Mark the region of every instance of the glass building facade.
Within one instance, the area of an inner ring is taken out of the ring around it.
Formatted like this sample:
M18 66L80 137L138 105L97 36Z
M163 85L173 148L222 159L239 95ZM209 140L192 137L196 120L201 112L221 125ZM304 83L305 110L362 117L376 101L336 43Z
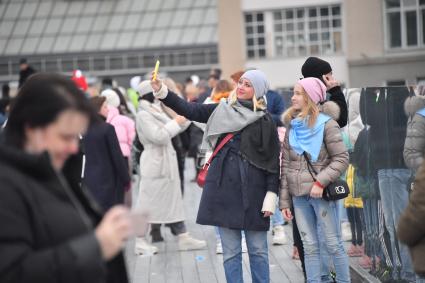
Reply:
M161 60L161 67L170 72L178 72L182 70L206 70L218 63L217 46L217 5L215 0L88 0L2 0L0 4L0 78L9 78L17 74L19 58L26 57L31 65L42 71L69 72L77 68L99 75L104 73L121 74L139 72L151 69L157 57Z

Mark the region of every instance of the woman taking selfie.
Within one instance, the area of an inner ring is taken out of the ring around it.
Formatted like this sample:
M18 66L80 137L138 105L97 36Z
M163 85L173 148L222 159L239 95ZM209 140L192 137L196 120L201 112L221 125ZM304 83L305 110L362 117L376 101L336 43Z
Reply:
M19 91L17 98L12 107L7 125L1 139L0 148L0 221L5 228L0 230L0 282L81 282L127 282L124 258L120 252L125 240L130 235L130 223L127 209L118 206L110 209L102 219L80 186L71 187L62 175L62 168L68 157L78 151L79 135L85 132L92 114L92 109L84 95L71 80L59 75L49 74L37 74L32 76Z
M227 282L243 282L242 273L242 261L241 232L245 231L246 241L250 260L251 274L254 282L269 282L269 268L267 238L267 231L269 230L270 216L275 209L275 202L277 197L279 173L279 143L276 128L270 115L265 112L266 106L264 97L268 89L268 82L264 74L257 70L251 70L244 73L238 83L236 91L232 93L228 99L217 104L206 104L188 103L167 89L161 81L156 79L151 82L156 97L162 100L164 104L188 119L206 124L202 148L212 150L220 144L224 144L212 160L205 182L200 204L196 223L204 225L218 226L222 241L224 266Z
M191 250L202 249L206 247L206 242L195 238L190 235L186 228L184 208L179 176L177 155L172 143L172 139L187 128L188 124L184 117L174 114L174 119L169 116L167 110L153 95L149 81L143 81L140 88L145 91L140 91L139 110L136 117L136 123L138 138L145 148L140 157L140 172L139 195L136 201L136 207L149 211L152 241L157 242L163 241L160 231L162 223L169 227L173 235L177 236L179 250ZM136 237L135 254L154 254L158 252L157 247L150 245L144 237Z
M298 226L304 247L307 282L321 282L319 237L325 238L326 246L335 266L337 282L350 282L349 266L348 259L342 244L336 206L336 201L327 201L322 198L324 187L337 180L348 167L348 152L343 142L340 129L336 121L331 118L338 116L338 106L333 102L328 102L322 105L320 103L325 101L326 95L326 87L318 78L306 78L299 81L294 87L294 94L291 99L292 105L283 115L283 121L287 128L282 151L282 174L280 196L280 207L284 216L288 220L292 219L290 208L292 200ZM320 226L322 235L318 235L318 225Z

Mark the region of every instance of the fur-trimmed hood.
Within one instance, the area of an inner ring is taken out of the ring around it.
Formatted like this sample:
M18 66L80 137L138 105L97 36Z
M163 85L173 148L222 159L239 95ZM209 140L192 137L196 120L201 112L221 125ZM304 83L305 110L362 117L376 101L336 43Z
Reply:
M341 112L339 107L335 102L331 101L326 101L325 103L318 105L320 112L329 116L334 120L337 121L340 117L340 112ZM289 124L290 126L291 119L288 117L285 118L285 111L281 116L281 120L286 128Z
M425 108L425 96L420 96L416 95L414 96L410 96L405 100L404 105L404 109L405 113L408 117L412 117L417 111L423 108Z

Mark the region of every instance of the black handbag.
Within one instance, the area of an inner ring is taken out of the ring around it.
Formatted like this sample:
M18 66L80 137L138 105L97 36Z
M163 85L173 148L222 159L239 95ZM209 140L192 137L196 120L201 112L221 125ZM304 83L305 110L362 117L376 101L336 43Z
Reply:
M344 180L339 179L327 185L324 189L322 198L325 200L330 201L334 201L346 198L349 195L350 191L347 182ZM315 182L317 181L315 177L311 171L312 170L316 176L318 174L312 165L305 151L303 154L307 162L307 168L310 174Z
M416 174L412 173L408 180L406 187L407 191L408 191L409 195L414 191L415 181L415 175Z

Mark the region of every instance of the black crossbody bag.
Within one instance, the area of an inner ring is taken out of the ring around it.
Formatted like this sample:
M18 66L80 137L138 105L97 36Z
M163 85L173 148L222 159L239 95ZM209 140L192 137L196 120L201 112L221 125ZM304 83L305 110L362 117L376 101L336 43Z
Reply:
M322 198L325 200L330 201L334 201L346 198L349 194L350 193L348 185L346 181L339 179L335 181L334 181L324 188ZM318 174L312 165L305 151L303 154L307 162L307 168L314 181L318 181L311 171L312 170L316 176Z

